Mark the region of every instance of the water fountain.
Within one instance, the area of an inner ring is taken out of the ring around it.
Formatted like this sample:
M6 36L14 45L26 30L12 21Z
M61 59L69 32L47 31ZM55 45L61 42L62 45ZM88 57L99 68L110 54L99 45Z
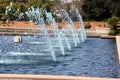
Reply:
M67 31L65 30L70 29L71 33L72 31L72 35L74 42L75 46L77 46L80 42L79 37L78 39L78 34L72 21L70 17L69 18L69 14L64 10L66 9L61 9L60 11L63 16L64 19L67 23L68 24L61 30L63 31ZM63 29L66 28L68 29ZM69 32L69 31L68 30L68 32Z
M77 8L76 9L74 5L73 8L70 8L76 11L75 12L79 22L80 22L81 26L82 27L78 29L79 34L80 32L80 37L81 41L83 41L87 39L86 34L86 33L83 20L82 21L82 17L79 12Z
M39 18L35 20L38 20L38 23L42 30L43 32L44 30L44 34L45 36L48 40L50 48L51 54L55 62L56 60L54 50L51 40L51 39L46 28L44 21L44 19L40 17L41 12L40 14L38 10L40 9L38 8L36 12L36 19L37 17Z
M87 39L83 23L81 16L78 11L77 8L74 8L77 17L81 27L80 28L76 30L74 25L72 21L67 12L63 9L59 10L64 18L64 22L67 24L61 29L59 29L57 23L56 23L54 18L51 13L47 12L45 12L43 17L43 13L41 15L42 9L30 7L26 13L29 18L29 22L31 27L32 26L31 24L39 25L39 34L36 35L38 36L32 36L28 37L28 35L22 36L22 42L20 43L14 43L13 41L13 37L15 36L1 36L0 39L1 39L0 44L0 73L8 74L28 74L57 75L62 75L77 76L106 77L118 77L118 69L119 69L117 57L118 57L116 49L116 44L114 40L110 40L97 38L88 38L88 40L83 44L78 45L80 44L79 43L83 42ZM47 18L50 24L49 25L53 27L52 32L48 29L47 24L45 24L45 22L44 16ZM19 19L23 17L24 13L20 13ZM8 7L6 13L7 14L9 10L8 11Z
M62 53L62 55L64 55L68 52L64 52L67 50L72 50L73 44L76 46L80 43L80 39L84 37L85 35L84 34L81 30L84 30L84 25L80 31L79 32L83 33L80 35L83 36L83 37L79 38L77 30L76 30L74 25L68 13L63 9L60 10L60 12L63 16L66 23L67 21L67 25L61 29L59 29L57 23L55 21L54 17L53 17L51 12L44 11L43 9L37 8L33 8L31 5L30 9L29 7L27 12L25 12L25 13L29 19L30 26L34 23L40 27L39 29L40 31L38 35L39 38L34 37L36 36L31 36L27 38L24 36L22 36L23 42L18 44L15 44L14 46L16 50L5 52L6 55L2 56L1 60L2 59L5 59L7 57L11 57L10 59L14 58L13 57L18 57L19 59L17 60L22 62L24 60L23 57L28 56L26 57L35 56L46 56L51 55L54 61L56 61L56 56L58 53ZM45 16L46 16L46 20L50 23L48 24L54 28L51 30L52 34L51 34L49 29L47 27L47 23L46 25L44 17ZM34 49L37 51L34 51L31 47L33 46L39 46L40 50L38 49ZM24 13L21 13L19 16L19 21L21 17L22 19L24 14ZM6 8L6 15L9 11L8 8ZM24 49L20 47L27 47L25 46L30 46ZM69 28L69 31L65 30L65 28ZM65 33L69 32L72 34L67 34ZM11 62L15 61L16 58L15 58ZM12 7L12 3L11 5L10 9ZM44 15L43 17L43 13L44 13ZM2 49L1 52L3 51ZM33 42L32 40L33 38ZM32 62L32 59L31 60ZM3 60L2 61L3 63Z
M60 31L56 22L55 21L55 20L52 15L52 13L48 12L50 13L46 12L46 16L47 20L51 23L49 24L53 26L53 29L52 30L54 31L54 35L56 36L54 36L58 42L57 46L58 44L61 49L62 54L65 55L65 48L64 50L65 47L63 43L64 42L66 43L68 49L71 50L71 47L66 36L62 36L65 35L61 32ZM66 41L64 41L64 40L65 40ZM55 44L56 44L56 43L55 42Z
M46 28L45 21L44 23L44 18L42 18L41 14L40 16L41 12L39 8L38 7L35 11L33 7L30 8L32 8L32 12L29 8L28 11L29 12L26 12L28 16L29 18L30 16L31 21L30 19L30 24L32 24L33 20L33 16L35 19L35 20L40 27L40 28L43 33L44 34L41 33L39 33L43 35L41 36L44 37L45 41L43 42L39 42L42 44L39 44L43 46L46 45L48 46L44 48L46 49L43 48L42 52L44 53L25 53L13 52L15 53L11 52L9 54L14 55L18 54L16 55L41 55L39 54L43 55L47 53L49 53L47 54L50 55L50 54L52 55L54 61L56 61L56 59L53 46L51 40L51 38ZM33 42L29 42L33 44L35 43ZM51 52L50 53L48 52L45 51L49 51ZM47 48L48 47L50 48Z

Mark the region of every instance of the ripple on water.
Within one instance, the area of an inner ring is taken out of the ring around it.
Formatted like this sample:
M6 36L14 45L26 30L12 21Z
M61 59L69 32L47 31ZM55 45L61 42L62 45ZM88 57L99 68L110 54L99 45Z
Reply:
M11 61L0 60L0 73L3 74L1 73L22 74L39 74L58 75L65 75L80 76L99 77L109 77L116 78L118 75L118 66L117 53L115 40L108 39L92 38L87 38L89 39L82 44L78 45L78 47L74 48L70 51L66 50L66 56L62 56L61 54L57 54L57 62L54 62L51 57L45 57L45 60L44 57L34 56L26 56L22 57L18 56L18 63L13 63L14 61L9 62ZM42 48L38 46L40 45L32 45L27 42L31 41L36 39L34 38L23 37L23 43L22 43L19 45L18 46L13 44L12 39L10 36L6 37L3 43L1 44L0 45L1 52L0 54L0 58L5 58L7 57L1 55L8 54L5 52L9 51L8 52L16 50L17 47L20 47L21 51L28 51L24 49L27 49L32 50L36 52L38 52L40 51L35 49L40 49ZM24 59L26 60L22 60L20 64L19 59L19 58ZM38 39L37 41L39 41ZM6 65L5 63L6 61Z

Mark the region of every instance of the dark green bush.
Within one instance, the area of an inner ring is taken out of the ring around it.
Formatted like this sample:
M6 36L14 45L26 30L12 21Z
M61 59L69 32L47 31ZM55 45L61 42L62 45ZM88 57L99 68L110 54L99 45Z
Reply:
M114 16L114 17L109 18L108 20L108 24L109 24L111 29L117 28L116 27L116 26L119 20L119 18Z
M119 33L117 30L111 29L109 33L109 35L115 35Z
M118 31L116 26L119 21L119 18L114 16L114 17L109 18L108 21L108 22L110 29L109 35L115 35L119 33L119 31Z

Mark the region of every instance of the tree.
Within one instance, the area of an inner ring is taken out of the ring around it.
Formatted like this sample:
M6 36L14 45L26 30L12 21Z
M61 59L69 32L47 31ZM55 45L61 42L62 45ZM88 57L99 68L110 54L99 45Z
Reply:
M93 20L91 19L99 21L107 19L112 16L110 15L112 14L110 14L108 6L106 4L106 0L83 0L83 2L82 9L85 14L85 18L87 18L87 20Z
M120 17L120 0L107 0L106 3L110 10L110 12L113 16L117 16Z
M83 11L85 16L84 17L88 20L96 20L97 21L106 20L111 17L114 16L120 17L120 0L83 0L82 8L82 12Z
M36 8L38 8L36 7L42 8L48 11L51 11L52 6L54 6L55 2L54 0L53 1L49 0L0 0L0 21L2 18L2 20L6 18L7 19L12 21L17 19L20 13L25 13L29 7L30 8L32 6ZM6 8L10 3L11 1L13 4L11 10L10 9L8 13L5 18L5 14Z
M28 4L27 2L28 7L33 6L33 7L37 7L45 9L48 11L50 11L52 6L56 5L55 4L55 1L53 0L54 1L48 0L28 0Z

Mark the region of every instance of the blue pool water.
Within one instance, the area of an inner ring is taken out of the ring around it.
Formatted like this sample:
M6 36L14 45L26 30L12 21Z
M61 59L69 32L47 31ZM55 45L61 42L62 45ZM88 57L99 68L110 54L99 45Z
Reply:
M32 74L51 75L59 75L76 76L80 76L99 77L106 77L117 78L118 76L118 60L117 55L116 44L115 40L111 39L90 38L88 38L85 42L76 47L71 49L73 50L70 51L66 50L66 54L67 55L63 56L60 54L57 55L57 62L54 62L51 58L51 57L30 56L25 56L19 57L21 56L12 57L9 59L14 58L15 60L20 58L21 59L26 60L25 64L24 61L20 63L7 63L10 55L7 55L7 53L7 52L12 51L16 51L17 49L16 44L14 44L11 37L7 37L3 39L1 36L0 49L0 56L1 60L0 67L0 74ZM20 47L20 51L28 50L29 51L28 49L32 50L34 52L38 52L40 51L36 50L40 48L40 46L33 45L29 45L26 43L32 39L28 40L26 36L25 41L23 37L23 40L22 47L21 46L20 44L17 44ZM6 54L7 56L6 58L5 56ZM6 62L4 62L5 61L6 59ZM3 57L4 54L4 58ZM35 48L37 49L34 49ZM59 51L58 52L59 54ZM2 62L3 60L3 63Z

